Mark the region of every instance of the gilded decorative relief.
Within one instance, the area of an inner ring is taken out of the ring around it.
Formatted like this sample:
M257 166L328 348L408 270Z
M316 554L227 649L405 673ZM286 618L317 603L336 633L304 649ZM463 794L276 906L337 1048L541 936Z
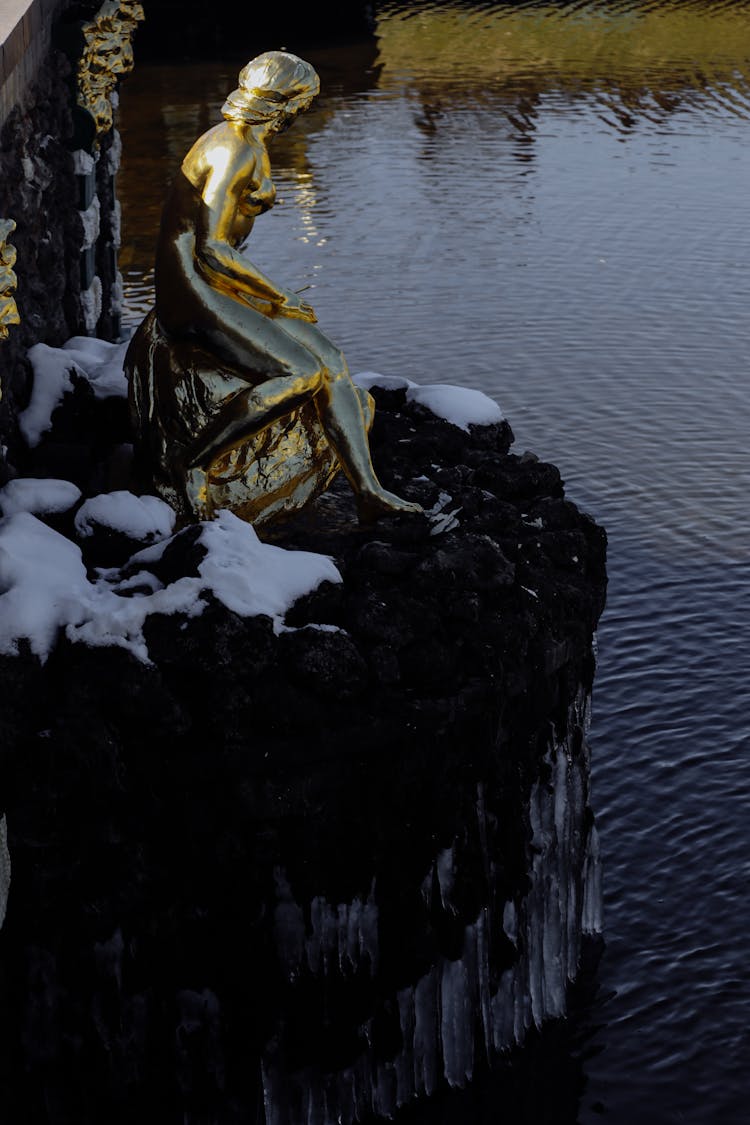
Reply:
M6 241L16 228L16 223L12 220L0 219L0 339L8 338L10 326L19 324L20 319L15 301L13 297L17 281L13 267L16 261L16 249Z
M132 37L139 21L145 18L143 6L133 0L107 0L92 19L83 25L85 45L77 70L78 104L91 114L95 122L97 134L105 133L112 127L113 117L111 98L119 77L131 71L134 64Z

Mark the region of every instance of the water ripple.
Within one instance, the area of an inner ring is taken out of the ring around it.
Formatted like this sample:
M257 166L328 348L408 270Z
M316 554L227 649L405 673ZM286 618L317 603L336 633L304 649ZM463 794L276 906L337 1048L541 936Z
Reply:
M292 288L308 285L322 325L344 348L353 367L478 387L499 400L514 427L519 451L528 448L559 465L571 496L608 528L610 546L609 603L599 631L599 667L594 696L594 792L605 859L607 949L601 970L604 1003L580 1114L583 1125L606 1118L610 1124L744 1122L750 1005L747 936L750 931L750 681L748 674L750 411L747 374L750 145L750 3L675 3L571 3L380 5L377 65L364 70L349 52L327 52L323 60L333 91L273 149L274 173L282 203L258 223L249 248L256 263ZM151 302L153 244L164 183L197 133L213 121L230 78L223 68L205 65L138 69L122 90L125 161L119 183L123 206L126 321L139 320Z

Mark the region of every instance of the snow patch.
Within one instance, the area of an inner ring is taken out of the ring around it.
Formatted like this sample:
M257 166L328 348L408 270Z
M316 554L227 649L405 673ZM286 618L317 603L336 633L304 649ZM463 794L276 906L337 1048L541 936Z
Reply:
M284 628L283 617L294 602L324 581L341 582L341 576L330 558L304 551L289 551L260 541L252 527L228 511L221 511L213 522L203 524L199 542L208 550L197 577L184 577L166 587L154 589L153 575L143 574L142 594L133 580L122 582L117 571L104 571L94 583L88 579L78 546L23 511L0 522L0 653L17 655L21 638L27 640L33 653L45 662L62 628L70 639L96 647L113 645L124 648L146 664L150 661L142 627L150 613L198 615L206 608L201 595L208 590L229 609L242 616L269 615L278 634ZM159 556L167 545L165 541L133 557L142 564Z
M173 509L161 499L148 495L139 497L128 491L116 491L95 496L85 501L75 518L75 529L82 538L93 536L96 525L122 533L132 539L142 541L164 539L173 533L176 516Z
M91 386L97 399L112 396L127 397L127 381L122 367L129 341L116 344L84 336L70 338L60 349L39 343L28 350L28 355L32 364L34 375L32 392L29 404L19 417L21 433L30 447L38 445L42 435L51 428L51 414L61 404L64 394L73 390L72 374L87 381Z
M26 512L21 512L4 520L0 526L0 620L0 652L11 655L18 654L18 640L26 637L34 654L45 660L54 643L60 628L76 618L89 586L79 548Z
M496 402L478 390L446 384L432 384L430 385L412 385L407 392L407 401L418 403L439 417L467 432L470 425L491 425L503 421L502 411Z
M374 386L387 390L398 390L407 389L418 385L405 377L385 375L375 372L366 371L357 373L352 376L353 382L362 389L369 390Z
M70 481L55 479L19 478L9 481L0 491L0 510L5 518L20 512L27 512L37 516L65 512L71 509L81 497L81 490Z
M389 390L406 390L406 401L420 404L436 416L469 433L469 425L489 425L501 422L505 416L496 402L478 390L449 384L418 384L402 376L391 376L367 371L355 374L352 378L356 385L368 391L374 386Z
M225 509L213 522L204 523L200 541L209 551L199 570L206 584L226 607L243 617L264 614L273 617L276 632L280 632L285 613L297 599L313 590L324 581L343 582L340 574L330 557L304 551L292 551L261 542L252 527Z

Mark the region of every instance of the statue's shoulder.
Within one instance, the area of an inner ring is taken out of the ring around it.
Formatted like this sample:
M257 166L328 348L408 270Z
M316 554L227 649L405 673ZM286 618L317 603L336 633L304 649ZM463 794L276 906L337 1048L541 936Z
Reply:
M223 178L251 177L257 169L262 173L263 163L263 154L262 147L249 144L245 138L225 122L218 124L199 137L187 154L182 163L182 171L195 186L200 186L211 173L220 173Z

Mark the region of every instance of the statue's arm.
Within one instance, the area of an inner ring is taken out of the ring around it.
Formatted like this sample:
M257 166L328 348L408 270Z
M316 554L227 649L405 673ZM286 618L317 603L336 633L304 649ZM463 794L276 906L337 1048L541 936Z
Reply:
M211 170L203 187L201 208L197 224L195 252L197 267L212 285L223 278L234 289L248 296L270 303L272 313L312 321L316 319L309 305L303 304L297 295L278 286L232 246L231 241L241 197L252 178L253 165L244 160L235 159Z

